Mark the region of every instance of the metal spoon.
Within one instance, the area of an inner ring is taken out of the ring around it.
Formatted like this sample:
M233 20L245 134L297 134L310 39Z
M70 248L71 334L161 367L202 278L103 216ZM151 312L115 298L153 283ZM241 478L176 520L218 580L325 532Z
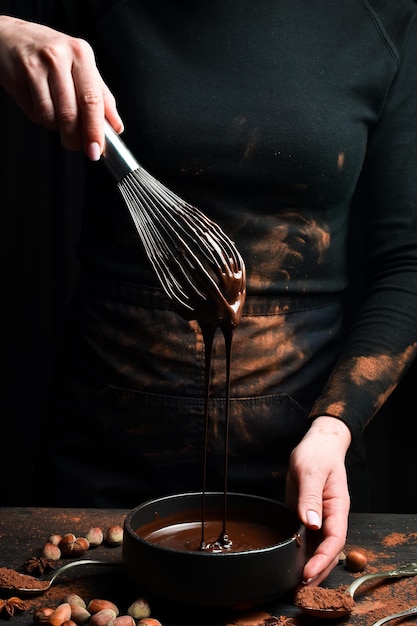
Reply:
M44 592L49 589L56 579L65 572L73 568L86 565L95 566L104 566L119 567L123 564L122 561L115 561L111 562L98 560L80 559L80 560L69 562L38 579L34 577L25 575L22 574L22 587L17 584L12 586L2 585L1 584L0 591L6 590L11 592L23 594L35 594ZM25 586L25 582L28 578L32 579L34 586ZM35 582L39 582L39 587L35 586Z
M395 578L417 575L417 563L413 562L390 571L379 572L370 574L365 574L353 581L346 589L344 593L349 594L353 598L356 591L362 584L371 580ZM296 597L295 604L304 612L315 617L333 619L343 617L349 614L352 609L348 609L342 608L338 609L332 608L318 608L305 606L303 602L298 602ZM325 589L326 593L328 593L330 589ZM321 587L317 587L318 593Z
M410 615L417 614L417 606L415 606L410 608L382 618L374 623L373 626L382 626L382 624L395 619L408 616Z

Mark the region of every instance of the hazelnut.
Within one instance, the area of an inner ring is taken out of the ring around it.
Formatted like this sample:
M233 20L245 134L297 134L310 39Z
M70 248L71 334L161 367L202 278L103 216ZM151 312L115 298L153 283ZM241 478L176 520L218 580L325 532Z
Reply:
M61 551L62 555L62 556L67 557L72 555L73 547L76 540L76 536L72 533L65 533L67 534L63 535L58 545Z
M109 622L107 626L136 626L136 623L133 617L129 615L121 615L114 618L114 619Z
M71 593L66 595L61 599L60 604L67 602L68 603L73 606L75 605L79 606L83 608L86 608L86 604L83 598L77 594L75 593Z
M42 624L46 624L50 616L54 611L54 609L50 607L41 607L34 612L33 616L33 620L34 624L38 625Z
M85 623L90 619L91 615L89 611L85 607L75 604L70 604L71 608L71 620L78 626Z
M59 534L51 534L48 539L48 543L51 543L55 545L59 545L60 542L62 538L63 537Z
M62 626L63 623L71 619L71 606L67 603L62 603L56 608L48 618L46 624L53 626Z
M95 526L97 527L91 527L88 531L85 536L88 541L89 541L90 547L91 548L97 547L98 546L102 544L104 539L104 534L102 529L103 528Z
M80 556L87 552L89 548L89 541L84 537L77 537L73 545L72 550L72 555L75 556Z
M117 617L116 613L113 609L109 608L105 608L91 615L89 622L89 626L106 626L109 622Z
M123 528L118 525L113 525L107 529L106 536L105 540L108 545L113 546L117 546L122 544L123 538Z
M44 544L42 551L42 556L49 560L58 561L61 557L61 551L57 544L55 544L51 542L48 542Z
M132 616L136 620L144 618L150 617L151 612L149 604L146 600L142 598L138 598L137 600L130 605L127 611L128 615Z
M137 626L162 626L161 622L158 620L157 619L148 617L148 618L141 619L141 620L137 622Z
M108 600L102 599L93 599L87 604L87 609L92 615L100 611L107 609L111 609L115 614L115 616L119 616L119 610L117 606L112 602Z
M60 626L77 626L74 621L73 622L71 619L66 621Z
M362 552L355 550L350 550L346 555L346 563L345 565L346 569L352 572L359 572L365 569L367 564L367 560L366 556Z

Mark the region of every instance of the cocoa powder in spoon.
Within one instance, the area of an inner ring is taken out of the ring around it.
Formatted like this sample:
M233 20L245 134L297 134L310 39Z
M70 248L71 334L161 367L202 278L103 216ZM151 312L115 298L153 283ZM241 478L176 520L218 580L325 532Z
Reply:
M43 581L29 575L20 573L15 570L3 567L0 567L0 589L16 589L14 590L23 589L47 589L49 585L49 581Z
M341 587L334 589L316 586L309 586L307 587L302 587L297 593L295 597L295 604L300 607L324 610L347 611L352 611L355 605L354 599L351 595L345 592L346 587Z

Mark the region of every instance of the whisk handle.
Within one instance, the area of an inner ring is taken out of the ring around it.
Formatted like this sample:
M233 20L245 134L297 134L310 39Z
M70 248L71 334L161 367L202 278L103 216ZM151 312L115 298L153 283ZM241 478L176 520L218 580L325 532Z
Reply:
M129 173L139 168L140 166L138 162L118 135L111 126L107 120L105 120L105 136L106 142L102 157L111 172L118 182L122 181Z

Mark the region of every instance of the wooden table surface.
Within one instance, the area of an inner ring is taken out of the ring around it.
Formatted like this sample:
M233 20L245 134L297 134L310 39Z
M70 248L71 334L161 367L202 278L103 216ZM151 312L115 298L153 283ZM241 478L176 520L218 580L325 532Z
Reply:
M107 527L117 524L122 526L127 510L22 508L0 508L0 566L22 571L23 563L33 556L39 555L43 545L51 534L72 532L77 536L82 536L93 526ZM366 572L391 569L408 562L417 562L417 514L351 514L349 524L349 532L345 550L358 549L366 554L368 561ZM26 598L27 607L25 611L8 618L3 610L0 621L11 626L30 626L33 622L33 613L37 608L47 606L55 607L67 593L77 593L87 601L93 598L103 598L115 602L123 615L131 603L143 594L125 577L122 569L92 567L75 569L62 579L58 579L50 589L39 596ZM329 620L318 620L302 614L292 603L292 596L278 599L272 606L262 607L253 611L236 615L206 615L166 606L157 602L151 604L152 616L166 626L263 626L275 623L272 617L284 616L301 625L327 624ZM401 609L417 604L417 577L387 580L363 584L355 594L355 608L351 615L332 623L343 626L372 626L377 619ZM341 561L322 585L333 588L347 584L359 575L347 571ZM121 559L121 547L112 548L102 545L90 551L83 557L115 561ZM401 624L416 624L416 615L402 620ZM396 625L400 622L389 622Z

